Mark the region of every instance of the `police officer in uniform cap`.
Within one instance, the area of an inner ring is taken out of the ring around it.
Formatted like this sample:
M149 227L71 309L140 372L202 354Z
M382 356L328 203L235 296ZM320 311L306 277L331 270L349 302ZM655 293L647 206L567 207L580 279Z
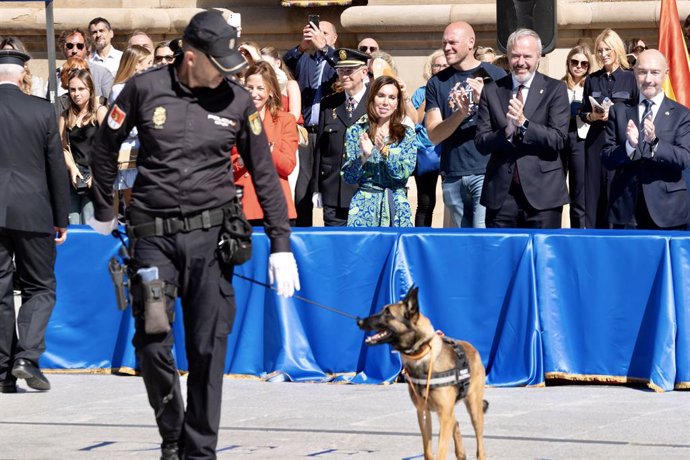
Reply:
M39 368L38 361L45 348L45 333L56 299L56 281L54 271L57 245L66 240L69 208L69 182L55 115L51 104L44 99L24 94L18 86L24 77L24 66L29 56L16 50L0 50L0 378L0 393L17 393L16 379L25 379L28 386L38 390L50 390L50 384ZM16 322L13 289L13 276L17 276L22 293L22 302ZM18 271L13 275L13 256Z
M173 65L158 67L130 79L113 105L95 139L92 152L94 219L89 224L99 233L108 234L117 226L113 205L112 185L115 179L119 146L133 127L137 127L141 145L137 161L138 172L127 217L127 227L134 263L142 268L133 280L131 291L136 321L135 345L150 403L154 410L162 441L162 458L215 458L219 425L223 375L228 337L235 317L234 292L231 284L232 266L223 265L216 251L225 219L236 194L230 160L230 150L235 144L251 175L265 215L265 228L271 243L269 262L269 279L276 282L278 294L289 298L299 287L297 266L290 248L290 232L286 204L259 116L248 93L229 77L242 69L247 63L236 50L237 31L218 12L204 11L194 16L184 31L181 53ZM166 292L168 313L173 311L175 296L181 297L184 320L186 351L189 367L187 405L185 409L172 353L173 336L169 327L161 332L153 331L149 307L156 304L156 292Z
M344 90L327 96L321 102L314 166L314 191L312 199L315 208L323 208L324 226L346 226L351 199L357 189L357 185L347 184L340 173L345 159L345 135L348 128L367 112L367 103L369 92L366 82L367 74L367 62L370 56L354 49L342 48L335 51L338 61L335 66L338 76L338 81Z

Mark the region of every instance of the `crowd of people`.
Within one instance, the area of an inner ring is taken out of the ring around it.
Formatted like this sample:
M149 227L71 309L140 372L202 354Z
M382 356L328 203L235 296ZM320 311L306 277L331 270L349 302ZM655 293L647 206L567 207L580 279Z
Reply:
M351 48L337 48L337 26L327 21L305 24L299 44L282 54L274 47L251 42L238 43L238 50L253 69L260 65L261 83L249 82L244 68L231 77L250 90L274 150L274 164L283 183L292 226L313 226L314 208L322 208L324 226L431 226L439 176L448 226L480 228L505 224L486 220L488 200L495 211L498 204L483 191L493 178L486 175L498 145L478 149L478 125L484 86L510 76L515 83L519 69L528 64L507 52L501 56L491 47L477 45L473 27L461 21L448 26L440 40L442 47L430 54L422 72L426 85L409 92L398 74L393 56L383 51L373 37L367 37ZM557 171L559 186L546 194L543 190L518 194L528 213L535 213L548 204L558 214L567 203L571 228L612 228L610 187L616 172L602 163L609 109L616 103L635 104L640 96L633 68L648 45L640 38L623 39L609 28L595 38L592 49L584 39L567 53L563 81L568 99L570 116L565 135L559 128L551 154L537 154L533 143L515 150L514 176L508 189L541 187L539 180L532 186L525 164L520 178L520 163L539 157L541 170ZM134 31L122 52L113 46L114 33L107 18L94 18L88 25L88 34L79 29L65 30L57 41L67 62L59 70L56 111L72 186L69 224L84 224L92 214L90 199L89 145L93 134L129 78L151 67L174 63L179 46L165 41L155 46L145 31ZM367 159L378 166L412 156L413 166L395 172L385 168L375 174L364 166L360 177L353 175L351 158L368 149L367 143L353 143L348 131L359 132L364 125L372 135L377 127L371 123L377 99L389 99L391 113L414 132L414 141L398 145L403 138L383 137L371 139L378 154L380 147L392 147L393 157L368 154ZM116 184L118 213L123 221L136 177L136 159L139 146L135 129L121 147ZM231 153L236 185L245 189L244 208L253 226L264 223L250 179L235 148ZM407 180L412 176L416 186L416 212L380 220L354 218L365 206L379 206L384 214L409 208ZM371 92L377 78L394 77L401 92L390 99ZM46 82L27 69L21 89L28 94L47 95ZM0 42L0 48L27 51L19 39L10 36ZM543 163L557 153L561 167ZM523 105L534 105L526 99L530 85L524 85ZM541 226L532 222L520 221L508 225ZM537 74L537 66L528 69L529 81ZM395 196L407 205L398 207L390 196ZM539 125L531 114L527 115L528 124ZM639 227L634 219L622 227ZM69 78L81 69L82 79ZM562 226L554 214L552 226ZM554 127L550 117L545 126ZM567 192L562 196L562 180Z
M233 267L247 259L242 245L251 240L251 226L264 226L271 245L267 274L279 295L290 298L300 286L296 261L290 247L290 226L312 226L314 208L322 208L325 226L380 227L430 226L438 178L442 178L443 204L455 227L561 228L563 206L569 203L571 227L682 230L690 220L690 196L683 172L690 167L690 110L667 97L661 88L669 67L665 56L636 37L625 42L613 29L602 30L590 48L584 41L568 51L562 80L539 73L542 39L532 29L518 28L508 37L506 55L478 46L472 25L461 21L448 24L422 70L426 85L412 91L398 75L394 58L369 36L353 47L336 47L338 36L334 23L310 19L298 44L281 55L274 47L239 41L239 32L216 11L195 14L179 39L155 45L144 31L134 31L121 52L113 46L114 30L105 18L93 18L86 32L77 28L64 31L58 41L66 62L56 71L60 88L51 88L29 71L27 50L16 37L0 38L0 159L15 169L0 169L6 193L0 194L0 393L16 393L19 378L38 391L51 389L37 362L45 347L44 334L55 300L55 245L65 241L68 224L86 224L106 236L125 221L133 256L130 288L136 332L133 340L162 440L162 458L214 458L218 432L223 373L228 337L234 320ZM175 298L182 298L189 365L187 408L184 403L172 353ZM12 295L13 259L23 304L16 322ZM414 217L406 186L412 176L418 185L418 206ZM55 106L34 96L46 97L55 90Z

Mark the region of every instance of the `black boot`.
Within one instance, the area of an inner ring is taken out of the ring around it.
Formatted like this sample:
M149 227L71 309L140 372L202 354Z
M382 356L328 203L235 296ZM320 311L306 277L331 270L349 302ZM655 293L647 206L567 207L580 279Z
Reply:
M180 460L181 458L179 448L177 442L165 442L161 444L161 455L160 460Z

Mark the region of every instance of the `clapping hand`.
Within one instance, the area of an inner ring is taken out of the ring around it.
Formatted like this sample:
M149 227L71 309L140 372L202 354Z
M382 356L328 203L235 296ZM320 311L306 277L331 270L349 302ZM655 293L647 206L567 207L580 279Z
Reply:
M628 121L626 128L626 136L627 140L631 147L636 148L638 144L639 140L639 131L636 123L632 119Z
M374 145L367 133L362 133L360 136L360 146L362 153L361 158L363 164L367 161L373 152Z

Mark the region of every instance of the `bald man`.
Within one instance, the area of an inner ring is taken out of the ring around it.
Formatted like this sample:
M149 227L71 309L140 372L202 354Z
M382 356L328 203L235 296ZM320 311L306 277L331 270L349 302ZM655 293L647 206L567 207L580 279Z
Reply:
M437 73L429 79L426 88L426 127L432 144L441 144L441 161L440 172L442 179L443 200L455 225L459 227L485 228L485 208L480 204L480 200L488 158L480 154L476 147L474 140L476 129L476 110L486 81L498 80L507 74L494 64L479 61L474 57L475 35L473 28L467 23L462 21L452 23L446 27L443 36L443 50L449 67Z
M370 37L366 37L360 41L357 46L357 49L361 52L368 54L370 57L373 52L381 50L380 49L379 45L376 40Z
M633 106L616 103L609 113L602 159L604 167L614 172L610 190L609 219L615 228L684 230L690 218L690 198L682 171L690 166L690 110L665 96L662 85L668 73L667 62L663 54L656 50L647 50L639 54L634 70L639 93L639 103Z
M287 51L283 60L295 77L301 90L302 98L302 113L305 127L309 133L309 146L299 148L299 172L295 189L295 203L297 211L296 226L311 226L313 222L312 217L313 208L312 201L312 171L314 164L314 149L318 127L320 104L321 99L333 92L332 86L336 79L337 75L334 67L336 60L334 47L337 40L337 33L334 25L327 21L321 21L318 25L311 22L304 26L302 40L299 45Z

